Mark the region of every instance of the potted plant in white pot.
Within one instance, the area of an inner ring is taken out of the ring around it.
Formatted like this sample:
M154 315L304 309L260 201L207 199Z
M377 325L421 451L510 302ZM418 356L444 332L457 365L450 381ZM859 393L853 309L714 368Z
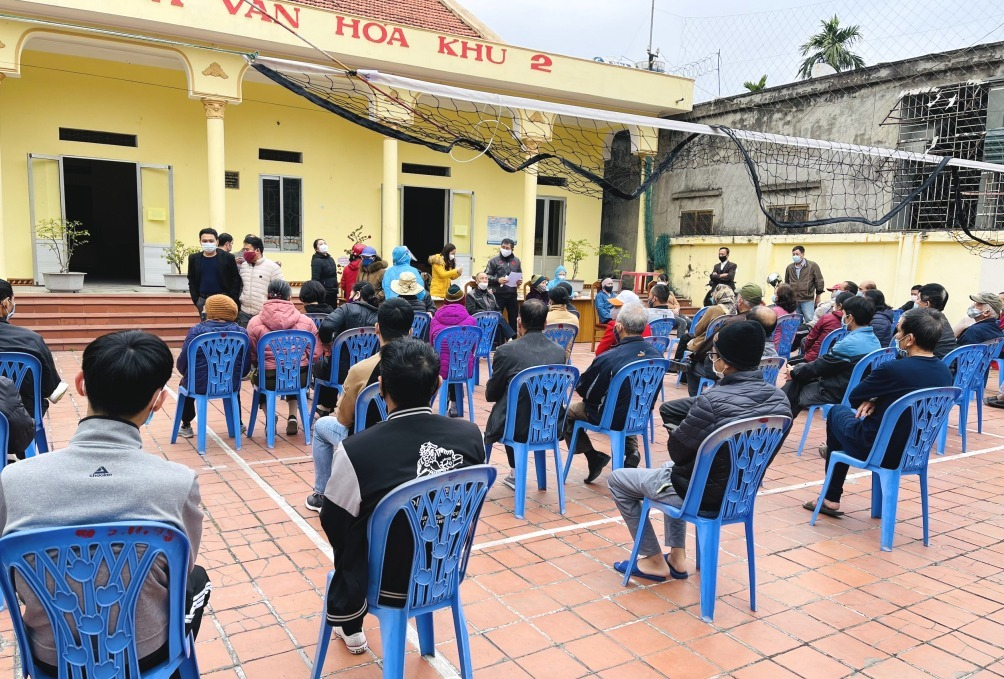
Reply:
M163 275L166 289L170 292L188 292L188 282L187 273L182 273L182 267L187 261L190 255L200 252L198 248L187 246L182 240L176 240L172 246L163 253L162 257L172 266L176 273L167 273Z
M610 244L600 244L596 249L596 254L600 257L606 257L610 258L612 267L612 278L614 285L614 291L619 292L622 286L620 265L628 256L628 251L623 248Z
M85 272L69 272L70 261L76 249L88 242L89 232L82 228L82 223L77 221L68 221L62 218L49 218L38 221L35 228L36 236L55 256L60 267L58 272L42 272L45 288L51 292L64 293L62 292L76 293L84 288Z
M583 281L577 278L578 274L578 267L581 261L589 255L591 248L590 242L586 239L580 239L567 241L564 247L563 256L565 263L572 266L572 272L569 281L576 293L581 293L583 289Z

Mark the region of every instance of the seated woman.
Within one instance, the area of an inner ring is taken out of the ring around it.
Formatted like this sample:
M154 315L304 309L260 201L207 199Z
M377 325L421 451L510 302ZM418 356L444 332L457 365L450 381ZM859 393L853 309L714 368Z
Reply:
M780 283L776 288L772 300L774 304L772 309L779 319L784 316L794 313L798 310L798 304L792 287L785 283ZM779 325L774 331L772 339L776 348L779 346L781 338L781 330ZM797 338L793 345L798 347L798 343L801 338Z
M317 281L312 280L304 282L299 291L299 298L304 306L304 314L318 313L331 314L335 309L326 302L327 292L323 285Z
M542 302L546 305L549 304L548 292L549 286L549 281L547 277L543 276L538 276L533 281L525 300L536 299Z
M436 342L440 333L447 328L462 326L477 326L476 321L467 310L463 302L465 297L463 291L456 285L452 285L447 289L444 299L445 303L438 309L432 319L430 329L430 341L440 355L441 367L440 375L445 380L449 373L449 348L445 343L439 347ZM458 417L456 386L450 385L448 392L449 405L447 414L451 417ZM473 370L474 362L473 351L469 363L469 370Z

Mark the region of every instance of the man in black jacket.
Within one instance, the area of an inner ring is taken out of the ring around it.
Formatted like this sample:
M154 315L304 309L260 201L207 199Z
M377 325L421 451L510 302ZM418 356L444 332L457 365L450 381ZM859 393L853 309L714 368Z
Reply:
M758 368L766 339L762 326L754 321L744 321L727 326L718 332L712 353L714 370L723 376L715 388L696 398L686 418L670 433L668 448L672 461L657 469L619 469L610 474L608 485L631 537L637 534L643 498L648 498L677 507L682 507L694 469L697 451L708 436L722 426L739 419L761 416L791 416L787 400L780 390L764 382ZM646 525L634 576L661 582L668 577L683 579L688 576L685 550L686 522L666 516L664 534L671 553L665 557L651 525ZM718 512L732 471L729 451L723 449L717 455L711 467L702 498L701 511ZM627 562L617 562L614 568L624 573Z
M353 287L352 297L349 302L338 307L321 322L318 331L320 341L325 344L331 344L338 335L349 329L375 326L377 320L376 291L370 283L358 280ZM338 391L334 388L319 386L318 406L319 416L328 415L337 404ZM313 376L328 380L331 372L331 356L324 356L312 365ZM344 383L349 369L348 361L349 357L348 351L343 349L339 362L339 373L336 378L340 384Z
M18 459L24 459L26 449L34 438L35 430L35 422L25 407L17 388L12 380L5 377L0 377L0 412L7 420L8 429L7 450L0 450L0 454L7 454L9 462L11 454Z
M918 292L917 308L933 309L942 313L941 326L942 334L934 350L934 354L939 360L958 347L957 340L952 325L943 314L949 298L949 293L941 284L923 284Z
M705 299L704 306L709 306L711 303L711 292L720 284L727 285L734 291L736 287L735 282L737 269L737 265L729 260L730 249L726 247L721 247L718 254L719 263L715 264L709 278L709 290Z
M498 256L491 258L486 267L485 272L488 276L489 287L496 300L500 310L504 312L512 333L516 332L518 306L517 297L517 287L509 285L511 274L518 273L522 276L521 261L514 255L513 248L515 244L513 240L507 238L502 240Z
M37 358L41 365L41 413L35 412L35 404L34 381L27 376L22 380L19 390L24 407L32 418L40 418L48 409L50 402L58 401L65 391L65 386L58 392L61 382L52 354L42 337L36 332L28 328L10 323L15 314L16 304L13 288L8 281L0 279L0 352L21 352L30 354Z
M189 256L187 273L190 295L203 320L205 320L203 310L206 299L215 294L225 294L239 305L242 282L234 255L218 248L218 238L216 230L212 228L204 228L199 232L201 252Z
M333 548L335 569L328 595L326 612L328 621L353 655L365 652L368 645L361 626L366 613L369 569L367 532L369 519L380 500L401 485L414 479L484 463L484 443L478 426L462 418L448 418L433 414L428 403L440 384L440 362L438 353L427 343L413 338L402 338L385 345L381 351L379 384L389 412L388 420L343 440L335 452L320 514L321 524ZM381 583L381 604L400 607L408 590L414 539L407 523L398 516L390 527Z
M548 309L540 300L528 300L521 305L517 326L518 339L500 346L494 354L492 376L485 386L485 400L494 404L488 419L485 431L486 445L498 442L503 435L507 417L508 386L517 373L528 368L546 365L564 365L566 352L560 346L543 335ZM529 404L524 397L521 393L515 421L514 434L518 440L525 441L529 425ZM515 467L514 452L510 446L505 446L510 468L509 474L502 482L515 490L514 471Z

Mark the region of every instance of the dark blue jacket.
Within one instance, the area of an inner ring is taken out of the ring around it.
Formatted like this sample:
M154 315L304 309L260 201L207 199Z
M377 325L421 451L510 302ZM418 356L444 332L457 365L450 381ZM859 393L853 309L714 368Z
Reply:
M611 381L616 373L627 364L648 358L662 358L662 355L640 336L631 336L623 338L611 348L595 358L593 362L581 376L576 391L582 396L589 421L595 424L599 422L602 410ZM629 407L630 383L626 382L622 387L612 424L616 428L622 427Z
M182 377L182 385L187 387L188 353L188 349L192 341L197 337L204 334L214 332L231 332L247 335L247 331L236 323L222 321L206 320L192 327L186 337L177 360L177 368ZM200 352L197 359L196 372L196 393L206 393L208 372L204 354ZM233 387L239 389L241 379L249 373L251 368L251 351L250 346L244 356L243 364L234 376Z
M997 318L992 318L980 321L964 330L959 336L957 342L958 346L976 344L997 339L1004 335L998 324L999 322Z
M886 309L876 312L870 325L873 330L875 336L878 340L881 348L886 348L890 346L892 338L895 333L895 325L893 322L893 313L891 309Z

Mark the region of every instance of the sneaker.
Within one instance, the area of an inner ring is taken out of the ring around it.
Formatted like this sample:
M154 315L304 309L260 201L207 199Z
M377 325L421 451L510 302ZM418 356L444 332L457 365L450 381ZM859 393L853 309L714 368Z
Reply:
M362 654L368 650L368 645L365 634L361 631L351 635L347 635L343 632L341 627L335 627L333 628L336 635L344 641L348 650L352 654Z
M323 495L313 493L306 499L305 504L306 508L319 513L323 503Z
M515 491L515 481L514 470L510 470L508 474L502 481L502 483L510 488Z
M591 484L597 479L611 459L609 455L594 450L586 453L588 465L588 476L584 479L584 483Z
M193 427L189 424L182 424L178 431L178 436L183 438L190 439L194 437Z
M457 405L451 403L448 408L448 417L454 418L459 417Z
M638 468L640 461L640 453L636 451L635 452L625 457L624 466L626 468Z
M295 417L290 417L287 421L286 429L285 431L286 435L293 435L297 434L298 428L298 423Z

